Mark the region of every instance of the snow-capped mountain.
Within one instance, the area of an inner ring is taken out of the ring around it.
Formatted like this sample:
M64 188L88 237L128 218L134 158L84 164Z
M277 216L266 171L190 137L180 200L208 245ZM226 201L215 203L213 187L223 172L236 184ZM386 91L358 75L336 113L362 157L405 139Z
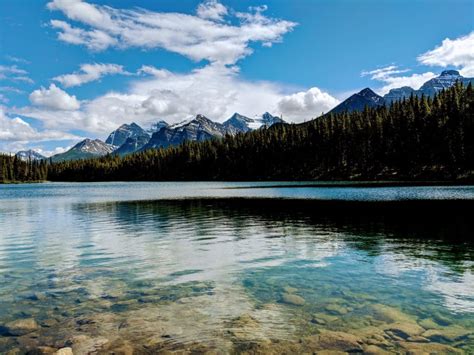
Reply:
M427 97L433 97L437 93L444 89L450 88L452 86L458 81L463 83L464 85L468 85L471 81L474 85L474 78L466 78L460 75L459 71L453 70L444 70L439 76L429 80L422 85L417 91L410 87L404 87L397 89L393 89L387 94L384 97L386 104L390 104L394 101L400 100L404 98L409 98L412 94L420 97L423 95Z
M260 116L255 116L254 118L250 118L242 115L238 113L234 113L230 118L223 123L223 126L227 128L229 134L244 133L248 131L253 130L259 129L265 127L269 127L277 123L284 123L285 121L279 117L274 116L267 112L266 112Z
M165 147L182 144L185 141L202 141L214 138L219 138L223 137L227 134L233 135L264 127L269 127L274 124L284 122L281 118L272 115L267 112L262 115L251 118L236 113L230 118L223 123L215 122L200 114L193 118L171 125L163 121L159 121L151 126L150 132L154 133L150 136L148 132L135 123L128 124L124 124L110 134L105 143L97 139L95 140L87 139L77 144L67 152L53 156L53 161L75 160L106 155L111 153L123 156L132 153L149 149Z
M34 160L39 160L46 159L46 157L39 153L35 151L30 149L30 150L19 151L15 154L16 156L17 157L25 161Z
M439 76L428 81L424 83L416 93L419 97L423 94L426 96L434 96L438 92L444 89L446 89L454 85L458 81L462 82L464 85L468 85L470 81L474 83L474 78L466 78L460 75L459 71L453 70L444 70Z
M335 113L361 111L366 107L375 107L380 106L384 104L384 99L369 88L366 88L361 91L351 96L333 109L329 112Z
M110 144L105 143L98 139L94 140L87 138L74 146L69 150L67 152L55 155L51 158L54 161L77 160L103 156L112 153L116 147Z
M160 131L159 130L164 127L168 127L169 125L166 121L162 120L160 120L155 123L153 123L151 127L147 132L150 133L150 137L154 132Z
M459 71L453 70L445 70L437 77L429 80L422 85L419 90L415 90L412 88L407 86L399 88L391 89L387 94L382 97L378 95L369 88L364 89L358 93L353 95L334 108L331 112L336 113L344 112L361 111L367 106L370 107L375 107L383 105L390 105L392 102L408 98L412 95L432 97L441 90L446 89L454 85L457 81L462 82L465 86L472 82L474 85L474 78L466 78L460 75Z
M234 113L230 118L223 123L223 125L227 130L230 134L244 133L251 130L253 129L249 127L254 123L254 120L248 117L242 115L238 113Z
M161 128L159 131L154 133L149 142L141 149L144 150L154 148L167 147L173 145L178 145L185 141L202 141L213 138L223 137L227 132L226 128L221 123L214 122L202 115L198 114L195 118L189 121Z
M274 116L267 112L266 112L260 116L255 116L253 119L254 123L248 126L253 130L263 128L267 128L277 123L285 123L285 122L282 118L275 116Z
M150 140L141 150L171 146L172 145L178 145L185 141L202 141L213 138L220 138L227 134L234 135L238 133L244 133L252 130L270 126L276 123L285 122L280 118L272 115L267 112L262 115L254 118L250 118L236 113L222 124L211 120L202 115L198 114L194 119L188 120L162 128L153 134Z
M129 124L124 124L110 134L106 140L105 143L119 147L120 146L125 143L128 138L133 138L140 137L142 140L145 136L149 139L150 136L145 130L135 123Z

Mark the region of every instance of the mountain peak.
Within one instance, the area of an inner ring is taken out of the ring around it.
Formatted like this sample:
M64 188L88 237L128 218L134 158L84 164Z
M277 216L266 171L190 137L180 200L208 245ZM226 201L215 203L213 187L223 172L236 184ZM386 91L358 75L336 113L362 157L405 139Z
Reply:
M454 76L458 77L461 76L459 72L460 71L454 70L445 70L441 72L440 77L450 76Z
M34 150L30 149L29 150L25 150L17 152L15 155L19 158L23 160L41 160L47 158Z
M132 137L132 138L140 136L144 136L149 137L148 133L142 129L139 125L134 122L128 124L123 124L114 131L110 133L110 134L104 143L110 144L116 146L121 146L125 142L127 138Z
M364 97L369 97L367 98L376 97L378 96L374 91L367 87L359 92L358 94Z

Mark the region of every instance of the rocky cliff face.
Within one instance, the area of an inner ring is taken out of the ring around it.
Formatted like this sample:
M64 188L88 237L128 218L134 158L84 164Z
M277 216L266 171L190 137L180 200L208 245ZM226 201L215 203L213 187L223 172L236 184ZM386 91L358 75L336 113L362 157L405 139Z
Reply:
M135 138L140 137L141 140L146 137L149 138L150 136L145 130L135 123L129 124L123 124L116 130L111 133L106 140L105 143L119 147L120 146L125 143L128 138Z
M67 152L55 155L52 158L53 161L57 161L74 160L84 159L103 156L111 153L115 150L115 146L105 143L98 139L93 140L88 138L77 144L69 150Z

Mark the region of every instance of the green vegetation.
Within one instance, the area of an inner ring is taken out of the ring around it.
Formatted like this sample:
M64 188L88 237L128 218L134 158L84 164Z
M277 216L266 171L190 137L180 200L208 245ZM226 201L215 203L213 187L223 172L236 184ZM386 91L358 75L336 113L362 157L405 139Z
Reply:
M0 183L30 182L46 181L48 170L48 166L46 162L34 161L30 160L26 162L15 156L12 156L0 154Z
M48 179L54 181L166 180L291 180L316 179L337 180L474 180L474 95L472 85L465 87L458 84L432 98L414 96L386 107L368 108L361 112L330 114L303 124L277 124L270 128L203 142L186 142L179 146L142 152L122 157L110 155L105 157L85 160L59 162L48 165ZM9 175L3 180L12 180ZM14 181L21 175L15 174Z
M331 114L300 125L277 124L270 128L203 142L187 142L179 146L142 152L123 157L111 156L95 159L56 163L50 166L49 179L59 181L154 180L259 180L324 179L358 179L377 180L381 179L434 180L472 179L474 175L474 97L472 85L466 87L458 84L432 98L414 97L393 104L389 107L367 108L362 112Z

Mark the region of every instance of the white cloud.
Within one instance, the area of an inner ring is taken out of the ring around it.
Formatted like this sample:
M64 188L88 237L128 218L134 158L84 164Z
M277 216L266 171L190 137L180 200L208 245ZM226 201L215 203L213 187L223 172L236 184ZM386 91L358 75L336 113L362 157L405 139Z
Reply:
M46 157L50 157L54 155L63 153L67 151L73 147L71 146L59 147L55 147L55 148L51 150L47 149L43 149L45 148L38 146L30 148L42 155Z
M327 112L338 103L337 99L317 88L312 88L305 92L288 95L285 87L271 82L242 80L238 75L238 68L212 64L185 74L177 73L144 65L138 72L148 76L135 80L125 92L110 92L87 102L83 102L80 110L69 111L66 115L61 111L44 107L27 107L15 110L16 113L41 120L46 128L55 129L60 126L62 130L80 129L103 137L123 123L136 122L146 127L159 120L163 119L170 123L176 123L200 113L214 120L222 122L236 112L252 117L267 111L277 115L283 115L285 120L292 122L299 122L313 118L323 112Z
M25 92L17 88L10 86L2 86L1 88L0 86L0 91L3 92L9 92L19 94L21 94Z
M47 130L39 131L31 126L31 125L19 117L10 118L5 113L5 108L0 106L0 150L5 151L15 151L11 148L17 148L19 144L23 144L29 142L36 142L52 140L60 140L79 139L75 135L56 130Z
M80 71L71 74L67 74L55 77L54 80L62 84L63 86L68 87L79 86L99 79L106 75L121 74L129 74L125 72L122 65L112 64L94 63L92 64L84 64L80 65Z
M19 81L21 81L29 83L33 83L32 79L27 76L28 72L25 70L20 68L16 65L4 66L6 65L0 65L0 80Z
M432 72L427 72L419 74L415 73L410 75L398 75L410 71L409 69L399 69L396 65L391 65L386 67L377 69L370 71L366 71L362 72L361 76L369 76L373 80L379 81L386 84L381 88L376 91L381 95L388 93L391 89L398 88L405 86L409 86L416 90L420 88L425 82L437 76Z
M59 88L55 84L51 84L49 88L47 89L43 87L39 89L32 92L29 96L30 101L33 105L40 106L50 109L55 110L79 110L80 104L76 97L67 93Z
M31 63L27 60L23 58L18 57L10 55L5 55L5 57L8 61L18 63L26 64L30 64Z
M88 31L78 28L73 27L66 22L58 20L51 20L51 26L62 31L58 33L58 38L63 41L72 44L80 45L84 45L88 48L95 51L99 51L104 50L110 46L117 45L117 40L113 38L103 31L97 30L92 30Z
M469 34L452 40L448 38L442 41L441 45L421 55L417 58L420 63L431 66L447 67L452 66L459 68L462 75L469 77L474 77L474 31Z
M250 54L253 50L248 46L252 42L260 42L267 46L280 41L283 35L295 27L297 23L267 17L262 14L266 8L251 9L249 13L236 13L236 20L239 24L222 23L221 20L227 11L225 7L216 1L208 1L198 6L197 16L187 14L154 12L139 8L135 9L118 9L107 6L93 5L80 0L54 0L48 4L48 9L61 11L71 20L76 21L86 28L73 27L67 22L56 20L51 20L51 25L59 30L58 38L63 41L78 45L83 45L92 50L103 50L109 47L129 48L134 47L149 49L156 48L161 48L180 54L197 61L206 60L223 64L234 64L240 59Z
M205 19L209 19L217 21L222 21L224 17L228 14L227 8L216 0L208 0L198 5L197 12L198 17Z
M284 119L288 116L293 121L300 121L309 120L329 111L336 106L340 101L327 93L320 90L319 88L313 87L308 90L285 96L278 102L278 108Z

